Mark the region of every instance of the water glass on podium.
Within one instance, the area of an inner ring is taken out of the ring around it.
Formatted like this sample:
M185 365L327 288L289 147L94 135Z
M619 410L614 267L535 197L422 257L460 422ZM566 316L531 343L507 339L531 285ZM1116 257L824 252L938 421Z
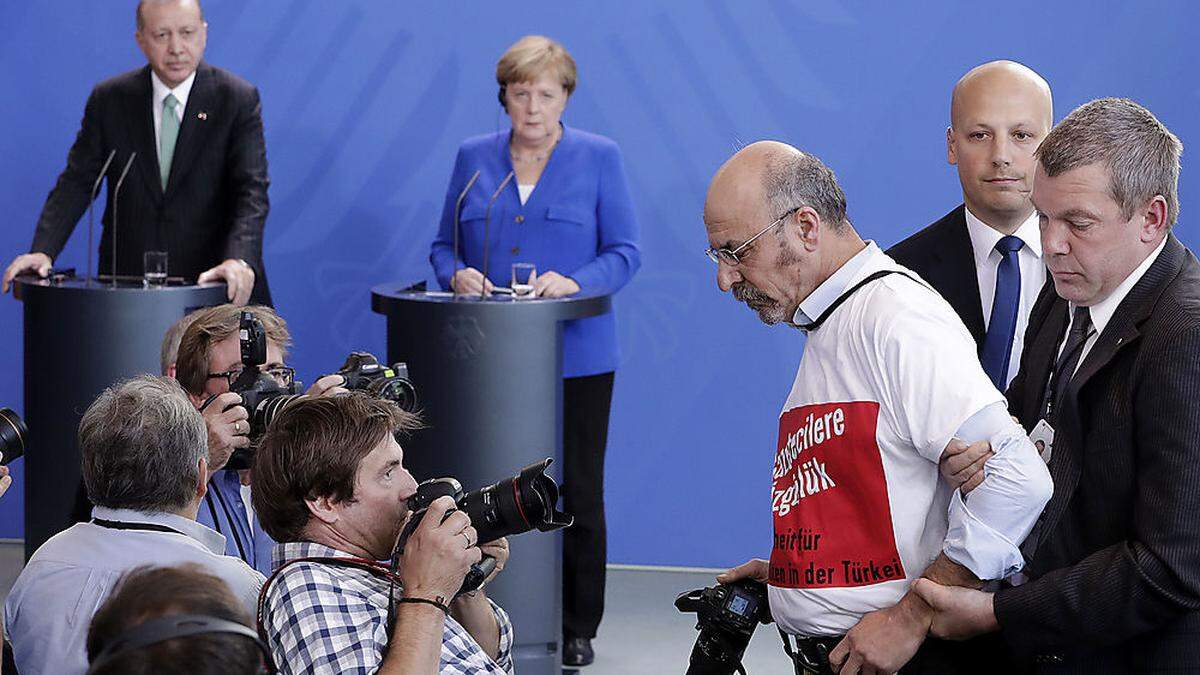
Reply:
M537 275L536 266L531 263L521 263L519 262L512 265L512 272L511 287L514 299L530 299L534 297L534 285Z
M143 278L145 287L158 286L166 285L168 274L168 253L165 251L146 251L144 254L144 273Z

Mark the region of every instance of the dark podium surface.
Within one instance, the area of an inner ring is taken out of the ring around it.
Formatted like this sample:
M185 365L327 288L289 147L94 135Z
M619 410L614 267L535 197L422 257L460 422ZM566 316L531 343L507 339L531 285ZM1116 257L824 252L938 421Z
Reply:
M25 457L25 550L27 558L47 539L71 524L81 483L80 457L75 436L83 413L101 391L121 379L145 373L159 374L161 342L170 325L194 309L226 302L225 284L144 287L140 282L112 283L71 278L56 282L27 276L15 280L14 296L24 302L24 416L30 432L29 450Z
M387 361L405 361L418 392L418 403L428 427L403 444L406 466L418 480L453 475L468 492L516 474L522 467L550 456L556 460L549 472L561 481L562 395L562 321L599 315L611 309L609 296L579 297L554 300L514 300L504 295L482 300L435 292L400 291L399 284L383 284L372 289L372 310L387 317ZM561 533L531 532L510 537L511 557L506 569L487 588L489 596L507 610L514 624L516 671L523 674L558 675L561 622Z

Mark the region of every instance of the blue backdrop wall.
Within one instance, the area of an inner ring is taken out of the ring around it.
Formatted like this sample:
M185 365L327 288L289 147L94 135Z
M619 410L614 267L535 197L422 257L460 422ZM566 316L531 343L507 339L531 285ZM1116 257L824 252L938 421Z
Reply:
M578 62L581 81L564 117L572 125L613 137L623 149L643 232L644 268L616 300L624 357L617 379L609 454L607 489L611 562L718 567L769 551L769 480L778 409L787 392L803 345L795 330L764 328L750 312L717 291L700 218L706 183L717 166L741 144L766 137L785 140L822 156L837 172L848 195L851 218L864 235L889 245L960 203L956 173L945 161L944 139L950 87L969 67L994 58L1016 58L1041 72L1055 89L1056 119L1091 97L1130 96L1151 108L1188 145L1200 142L1197 116L1200 6L1192 2L1015 2L1003 4L741 0L488 3L294 0L208 0L208 60L251 79L261 90L272 182L265 256L275 298L295 335L294 363L306 381L337 366L351 348L384 352L384 321L369 311L368 288L375 283L428 277L427 254L457 146L463 137L507 126L495 100L494 62L523 33L544 33L565 42ZM28 247L39 210L66 158L92 84L144 63L134 43L133 0L0 2L0 208L0 255L5 263ZM21 306L5 297L0 300L0 405L22 408ZM21 536L21 487L18 482L0 504L0 536ZM1188 220L1198 172L1184 168L1180 236L1186 243L1197 241ZM76 235L59 262L83 268L85 237Z

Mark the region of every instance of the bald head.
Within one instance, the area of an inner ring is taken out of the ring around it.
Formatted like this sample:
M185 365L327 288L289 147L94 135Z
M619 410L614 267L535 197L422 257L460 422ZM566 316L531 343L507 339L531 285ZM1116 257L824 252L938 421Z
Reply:
M771 167L778 165L786 159L803 155L795 148L779 141L759 141L742 148L724 163L718 170L710 183L705 202L705 221L711 221L710 215L719 216L719 212L713 215L712 210L752 214L764 210L768 203L765 177Z
M999 60L983 64L972 69L958 81L953 89L950 114L952 127L959 130L964 123L963 115L982 104L995 106L1015 97L1021 100L1014 102L1023 107L1030 120L1044 124L1047 130L1052 126L1052 97L1049 85L1038 73L1020 63L1006 60Z
M801 206L811 207L826 225L836 232L841 232L846 222L845 197L832 171L815 156L805 153L790 145L776 141L760 141L745 147L724 163L711 182L705 207L706 221L713 204L745 214L760 213L762 218L773 220Z
M946 132L948 162L957 166L965 204L971 214L1002 234L1012 234L1032 217L1033 208L1030 198L1034 174L1034 151L1052 127L1053 114L1050 88L1044 79L1026 66L1010 61L994 61L974 68L960 79L952 91L951 124Z

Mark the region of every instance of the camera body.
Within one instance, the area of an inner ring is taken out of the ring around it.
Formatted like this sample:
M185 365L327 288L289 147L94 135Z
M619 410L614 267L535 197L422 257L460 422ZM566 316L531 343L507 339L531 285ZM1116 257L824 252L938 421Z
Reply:
M354 351L350 354L340 369L333 374L343 376L345 389L364 391L375 398L392 401L407 412L414 412L417 403L416 390L409 378L407 364L398 362L390 367L379 363L378 359L370 353Z
M696 614L700 633L691 654L688 675L729 675L740 669L741 659L757 625L770 623L772 619L770 612L766 584L750 579L742 579L731 583L687 592L676 597L675 606L680 612Z
M478 543L487 543L503 537L522 533L535 529L546 532L567 527L573 524L573 517L556 509L559 490L557 483L545 473L553 460L549 458L525 467L516 475L470 493L464 493L460 483L454 478L429 479L418 485L417 493L409 499L408 505L413 514L398 539L397 554L402 554L407 540L423 518L430 504L444 495L453 498L458 508L467 513L478 535ZM471 569L458 593L470 592L479 588L494 568L495 562L489 555Z
M259 367L267 362L267 341L265 329L260 320L251 311L241 311L239 319L239 340L242 371L229 389L242 397L241 405L248 413L251 446L234 450L225 468L236 470L249 468L252 464L255 445L278 412L303 395L303 383L294 380L289 386L282 386L270 375L261 371ZM408 378L407 364L397 363L390 367L380 364L374 355L366 352L352 352L336 373L344 378L344 388L351 390L361 390L378 399L392 401L405 411L413 412L417 404L416 388Z
M251 447L235 449L225 468L236 470L249 468L253 462L254 439L260 438L276 413L300 395L302 384L294 380L289 387L283 387L270 375L261 371L259 367L267 362L267 341L264 327L259 319L250 311L242 311L239 320L239 336L241 360L243 367L241 373L231 386L231 390L242 397L241 406L247 410L250 427Z

